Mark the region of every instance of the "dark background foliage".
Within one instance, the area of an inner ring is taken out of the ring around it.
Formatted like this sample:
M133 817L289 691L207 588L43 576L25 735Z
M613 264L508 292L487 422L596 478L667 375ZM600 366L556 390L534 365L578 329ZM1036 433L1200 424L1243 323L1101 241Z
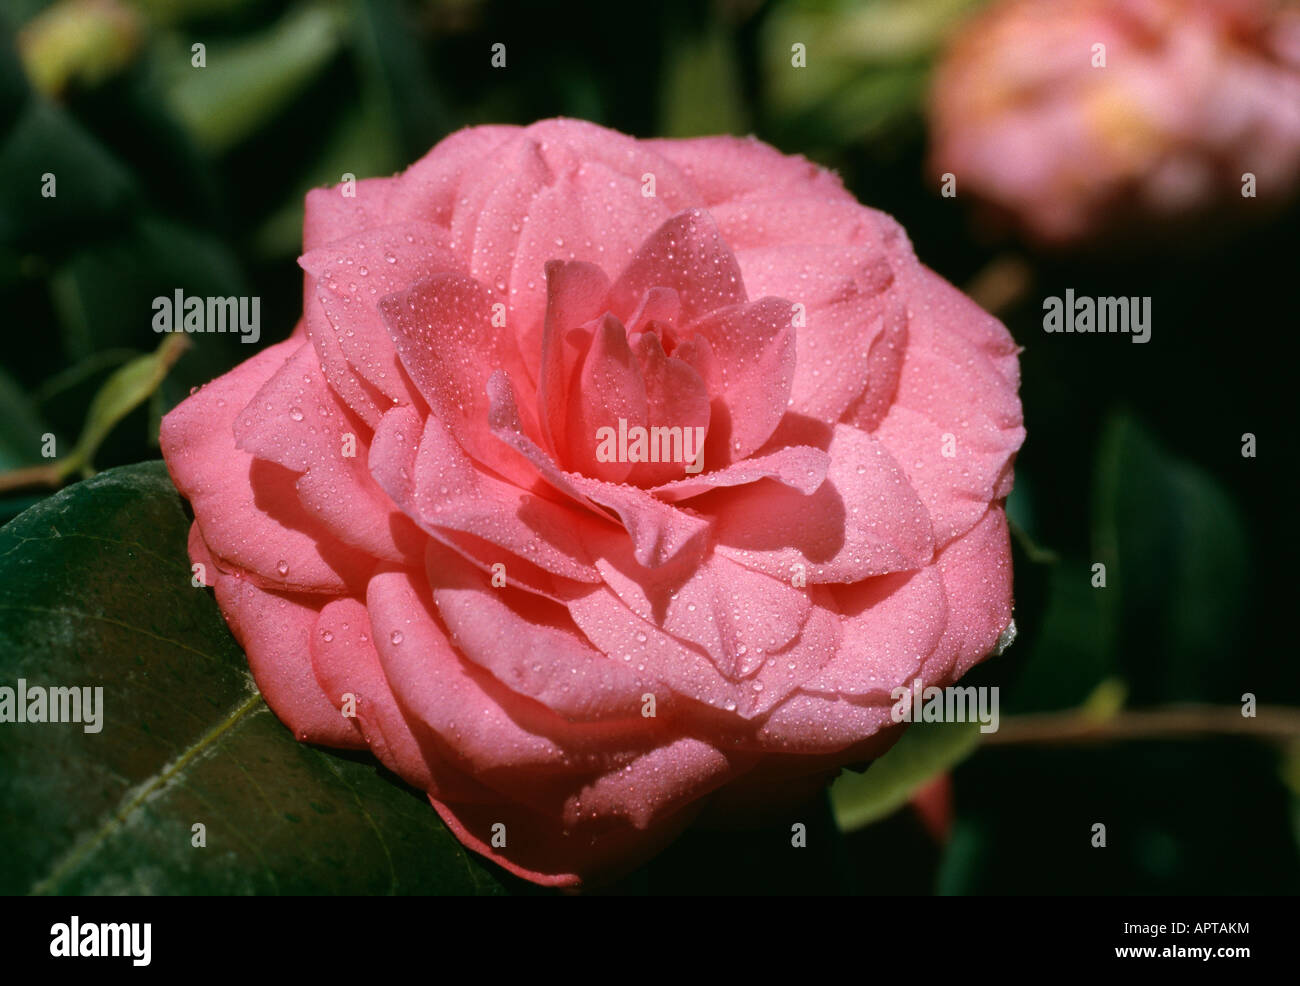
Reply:
M1133 711L1191 702L1236 709L1247 691L1268 707L1300 706L1294 630L1297 486L1294 347L1297 209L1275 209L1242 231L1207 230L1158 247L1114 240L1086 253L1049 253L980 232L961 199L942 199L925 171L924 87L939 42L971 3L953 0L851 4L726 2L516 4L483 0L119 0L115 3L9 0L0 50L0 296L6 334L0 358L0 471L41 464L41 434L73 447L94 396L120 366L156 348L149 302L159 294L260 296L264 346L285 337L300 315L302 275L296 266L303 195L311 186L398 171L459 126L575 115L640 137L746 132L837 169L860 200L901 220L923 261L966 288L984 271L1014 269L1024 284L998 310L1022 347L1023 395L1028 433L1008 511L1016 525L1018 642L975 672L979 682L1002 687L1002 717L1081 709L1105 724ZM694 832L616 889L630 892L1293 893L1300 887L1300 747L1253 738L1202 736L1062 747L1033 741L980 747L953 768L955 823L948 841L933 839L907 807L838 833L850 792L819 810L807 855L773 853L789 832ZM155 392L139 394L93 456L97 470L157 458L158 415L253 350L230 337L197 337ZM1044 334L1041 301L1070 287L1080 294L1151 296L1153 341ZM890 42L818 50L849 10L868 11ZM31 488L0 493L0 520L9 520L51 493ZM73 8L79 33L51 29L51 8ZM791 39L810 44L802 76L788 67ZM57 199L38 196L42 173L58 174ZM1091 587L1090 566L1107 563L1108 588ZM190 67L193 42L207 45L207 69ZM1090 846L1093 823L1107 824L1108 848ZM490 47L506 44L507 68L490 67ZM1257 436L1257 457L1240 454L1245 432ZM0 772L43 768L4 762Z

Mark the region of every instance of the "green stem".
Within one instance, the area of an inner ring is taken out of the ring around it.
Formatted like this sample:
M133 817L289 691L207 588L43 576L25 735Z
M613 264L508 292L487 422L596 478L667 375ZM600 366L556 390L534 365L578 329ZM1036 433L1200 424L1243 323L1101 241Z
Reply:
M1284 743L1300 739L1300 709L1278 706L1260 706L1253 717L1243 716L1240 707L1200 704L1183 704L1158 708L1124 711L1104 719L1075 711L1017 716L1002 721L998 730L983 737L983 744L996 746L1021 745L1086 745L1141 740L1176 739L1215 736L1243 736Z

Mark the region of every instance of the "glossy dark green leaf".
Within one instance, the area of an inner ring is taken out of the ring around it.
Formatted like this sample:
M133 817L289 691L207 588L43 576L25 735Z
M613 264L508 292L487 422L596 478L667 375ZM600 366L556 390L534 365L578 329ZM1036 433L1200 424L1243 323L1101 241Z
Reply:
M193 587L185 547L188 518L161 462L110 470L51 497L0 529L0 686L103 687L102 731L89 733L78 723L0 723L0 843L0 893L500 893L508 880L460 846L422 796L384 773L368 756L336 754L296 742L261 699L208 590ZM195 824L206 826L206 847L193 846Z

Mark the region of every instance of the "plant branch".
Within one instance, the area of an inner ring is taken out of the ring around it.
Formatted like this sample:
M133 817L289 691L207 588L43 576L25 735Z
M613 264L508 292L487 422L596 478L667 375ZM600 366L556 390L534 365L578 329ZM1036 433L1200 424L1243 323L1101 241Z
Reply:
M1259 706L1254 717L1244 717L1239 707L1201 704L1185 704L1120 712L1104 718L1075 711L1017 716L1004 720L997 731L982 737L985 745L1062 745L1095 744L1137 740L1178 739L1206 736L1245 736L1280 742L1300 740L1300 709L1278 706Z

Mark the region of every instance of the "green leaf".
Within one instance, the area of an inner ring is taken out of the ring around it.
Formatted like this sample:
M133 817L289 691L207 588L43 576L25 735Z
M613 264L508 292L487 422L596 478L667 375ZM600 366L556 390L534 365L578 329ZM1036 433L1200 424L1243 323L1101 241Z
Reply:
M1104 630L1120 654L1124 679L1133 687L1134 701L1214 699L1237 695L1238 646L1249 571L1246 527L1239 509L1218 483L1200 468L1169 453L1142 425L1128 415L1112 415L1103 432L1096 465L1094 559L1106 566L1106 588L1097 590Z
M841 831L851 831L887 816L901 807L929 780L965 759L979 745L979 721L911 724L900 740L882 757L873 762L864 773L842 772L830 789L832 808Z
M67 112L39 96L28 97L15 123L0 142L0 173L8 177L0 188L0 242L63 244L71 232L83 238L88 225L120 214L139 192L129 171Z
M387 144L396 148L399 159L393 168L402 166L415 157L422 155L436 142L456 127L435 82L427 49L422 44L419 21L410 6L397 0L350 0L348 14L352 35L352 54L356 61L361 84L358 103L366 106L368 113L388 121L391 132L386 137Z
M40 470L48 461L41 458L44 435L56 432L42 417L37 406L9 374L0 369L0 418L4 423L4 428L0 430L0 489L3 489L4 474L21 471L33 476L33 470ZM38 501L46 494L14 493L0 493L0 524L6 522Z
M50 428L18 383L4 370L0 368L0 418L4 423L4 427L0 432L0 472L39 463L43 435L50 432Z
M83 430L73 451L63 465L66 475L77 469L90 469L95 452L115 425L157 391L168 371L189 343L184 335L168 335L154 352L131 360L111 375L97 393L88 410Z
M1102 723L1114 718L1122 711L1127 695L1127 687L1122 680L1115 678L1108 678L1101 681L1080 707L1079 713L1084 717L1098 723Z
M733 38L720 27L715 26L708 33L697 37L676 38L664 49L665 69L660 96L662 135L666 137L689 137L719 134L745 135L750 127L740 80L740 72Z
M61 0L25 24L18 38L20 52L33 87L56 97L74 80L80 85L93 87L119 71L133 59L139 47L144 28L143 18L134 7L95 0Z
M777 6L764 23L762 46L766 98L772 115L786 128L835 144L879 136L919 114L931 58L947 34L973 0L843 0L822 4L788 3ZM806 64L801 68L793 64L792 45L801 43Z
M259 228L253 241L259 254L270 257L295 256L301 252L306 193L312 188L340 183L345 172L361 178L393 173L402 163L394 141L391 123L381 110L372 105L345 111L321 155L309 168L306 177Z
M128 349L111 349L97 352L74 364L61 370L43 382L35 391L33 399L38 406L44 406L85 385L99 375L111 372L130 360L140 355L137 351Z
M185 547L189 520L161 462L112 469L45 500L0 530L0 684L13 688L21 677L31 686L102 686L102 732L88 734L79 723L0 725L0 843L0 892L207 894L501 893L511 881L462 848L421 795L396 781L367 757L337 754L296 742L261 700L208 589L193 588ZM206 848L193 847L193 825L206 825Z
M246 9L265 4L265 0L133 0L137 5L145 9L154 23L162 24L218 18L227 18L234 19Z
M1091 587L1089 567L1081 562L1065 561L1045 567L1047 584L1038 587L1025 584L1035 566L1017 559L1016 577L1017 621L1019 625L1023 602L1030 592L1046 596L1036 617L1037 625L1029 628L1027 646L1021 653L1020 673L1008 682L1010 687L1004 696L1003 712L1041 711L1072 708L1087 700L1102 681L1116 672L1114 655L1101 626L1102 590Z
M411 12L395 0L349 0L346 6L349 26L350 54L355 63L360 86L355 99L338 113L325 146L304 172L288 196L259 227L253 240L256 251L266 257L295 256L301 251L305 194L313 187L338 184L346 172L362 178L392 174L423 153L454 128L430 72L427 56Z
M289 11L281 20L258 35L232 43L215 43L205 50L205 67L193 67L188 42L168 55L169 99L173 111L199 143L216 154L228 149L266 125L322 71L341 46L342 21L331 8L321 5L305 5Z
M21 480L16 482L15 473L0 474L0 488L6 488L10 484L41 483L57 486L79 470L85 477L92 474L94 456L113 428L134 409L159 393L159 389L169 370L190 343L184 335L168 335L153 353L133 357L106 379L91 401L79 439L70 452L54 461L16 471Z
M60 322L64 348L70 360L81 361L102 350L115 348L146 349L157 341L151 328L154 298L171 297L178 288L191 297L241 297L251 293L237 257L223 242L204 231L145 212L111 237L92 241L78 247L65 263L56 268L50 281L53 303ZM233 334L205 335L194 349L204 353L222 348L244 349ZM223 365L207 362L193 384L211 379L237 360L233 358Z

